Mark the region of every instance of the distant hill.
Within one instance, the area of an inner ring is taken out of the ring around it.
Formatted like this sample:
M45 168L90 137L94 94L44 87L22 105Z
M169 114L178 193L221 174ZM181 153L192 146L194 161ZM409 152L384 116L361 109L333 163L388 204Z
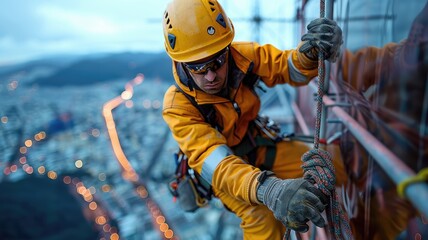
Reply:
M127 52L123 53L90 55L71 58L62 57L43 59L8 67L7 69L0 69L0 79L6 79L16 73L23 72L29 72L34 71L39 68L46 68L53 69L50 74L40 76L31 80L30 85L47 86L55 86L57 87L75 85L89 85L97 83L112 81L121 78L130 79L136 76L136 74L141 73L145 75L146 79L158 78L163 81L169 81L172 77L171 61L166 53L132 53Z
M169 80L172 76L171 61L166 54L131 53L121 53L119 54L113 54L98 58L94 58L82 59L71 64L66 67L60 69L52 75L37 79L32 83L42 86L88 85L96 83L110 81L121 78L133 78L139 73L143 73L146 78L159 78L162 80Z

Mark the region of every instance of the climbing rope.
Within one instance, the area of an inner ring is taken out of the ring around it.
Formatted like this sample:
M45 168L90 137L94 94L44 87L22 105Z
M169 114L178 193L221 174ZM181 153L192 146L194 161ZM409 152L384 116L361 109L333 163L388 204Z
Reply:
M322 51L318 51L318 82L317 109L315 124L314 144L314 148L307 152L302 157L304 174L304 178L313 183L330 201L326 208L326 213L330 232L332 239L352 239L352 232L349 223L348 217L339 204L339 197L335 189L336 178L335 169L332 163L332 158L329 152L319 149L320 137L320 130L322 110L322 100L324 93L323 89L324 85L325 69L324 55ZM325 0L320 0L320 16L321 18L325 17ZM291 235L288 229L285 236L289 237Z
M349 220L347 214L342 209L339 203L339 196L335 189L336 180L334 167L332 163L332 158L329 152L319 149L311 149L302 156L304 174L304 178L315 184L315 185L330 201L326 208L326 214L330 232L333 239L352 239L352 231L349 224Z
M321 123L322 107L322 100L324 93L323 89L324 85L325 73L325 67L324 56L323 52L319 50L318 53L318 89L316 101L317 101L316 113L315 126L314 145L314 149L318 149L319 147L320 127ZM325 0L320 0L320 17L323 18L325 17Z

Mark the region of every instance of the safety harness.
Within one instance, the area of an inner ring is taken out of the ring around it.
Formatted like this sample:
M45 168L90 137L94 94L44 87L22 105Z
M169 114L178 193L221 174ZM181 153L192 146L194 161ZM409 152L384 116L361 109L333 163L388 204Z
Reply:
M278 137L279 135L279 127L269 123L271 123L267 117L259 117L250 124L246 134L241 143L231 148L237 156L243 157L252 165L256 165L256 152L257 148L262 146L266 147L266 152L265 161L260 168L263 170L270 170L272 169L276 153L276 143L283 139ZM204 117L205 121L221 132L223 128L216 121L216 114L214 106L211 104L205 104L199 105L194 98L180 88L176 82L175 85L180 92L195 106ZM251 89L255 94L255 88L260 77L257 74L253 73L254 63L251 62L242 80L242 83ZM233 59L230 53L229 58L230 69L228 79L235 79L234 74L242 74L242 71L237 68ZM194 84L191 78L186 74L179 74L181 80L189 85L189 89ZM253 132L259 128L262 132L253 136ZM179 72L187 72L178 66ZM265 133L268 131L271 135Z
M201 207L205 206L211 199L213 193L211 187L199 174L189 167L187 156L179 149L175 156L177 166L176 168L175 175L169 184L169 189L175 199L177 199L182 209L186 211L192 212ZM279 136L279 127L270 123L267 117L259 117L250 124L247 133L239 145L231 147L235 154L245 159L252 165L256 165L256 152L258 148L262 146L266 147L266 151L265 162L259 167L263 170L271 170L274 163L276 152L276 142L283 140ZM207 123L221 132L223 128L216 121L216 112L213 104L198 104L194 98L181 89L177 83L174 83L176 87L202 115ZM258 75L252 72L254 64L251 63L241 82L254 91L256 84L259 79ZM177 64L177 71L182 82L191 89L197 88L190 77L186 73L181 64ZM236 73L237 69L232 57L228 57L231 69L230 74ZM233 79L233 75L229 75L229 79ZM256 131L260 131L260 133L252 134Z

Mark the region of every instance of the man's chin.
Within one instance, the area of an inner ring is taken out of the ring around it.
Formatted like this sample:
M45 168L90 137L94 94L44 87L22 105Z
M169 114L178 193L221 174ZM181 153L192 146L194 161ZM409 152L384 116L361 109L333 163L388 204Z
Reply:
M220 89L204 89L204 92L209 94L213 94L211 95L216 94L217 94L222 90Z

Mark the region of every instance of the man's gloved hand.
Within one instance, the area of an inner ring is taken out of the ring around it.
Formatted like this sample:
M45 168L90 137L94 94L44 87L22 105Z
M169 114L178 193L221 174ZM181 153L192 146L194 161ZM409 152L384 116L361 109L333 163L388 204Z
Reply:
M291 179L283 180L273 176L273 172L264 172L259 178L260 185L257 189L257 198L273 212L275 217L280 221L288 228L292 229L299 232L306 232L309 228L306 223L309 219L317 226L324 227L325 222L321 214L324 211L325 207L321 201L322 193L313 185L302 178L296 179ZM266 178L261 180L260 178Z
M340 52L340 47L343 43L342 36L342 31L335 21L325 18L319 18L310 22L308 26L307 25L308 32L302 36L301 40L304 41L302 45L299 49L300 52L305 53L307 57L314 60L318 59L318 51L320 50L323 52L325 60L327 60L331 62L335 62Z

